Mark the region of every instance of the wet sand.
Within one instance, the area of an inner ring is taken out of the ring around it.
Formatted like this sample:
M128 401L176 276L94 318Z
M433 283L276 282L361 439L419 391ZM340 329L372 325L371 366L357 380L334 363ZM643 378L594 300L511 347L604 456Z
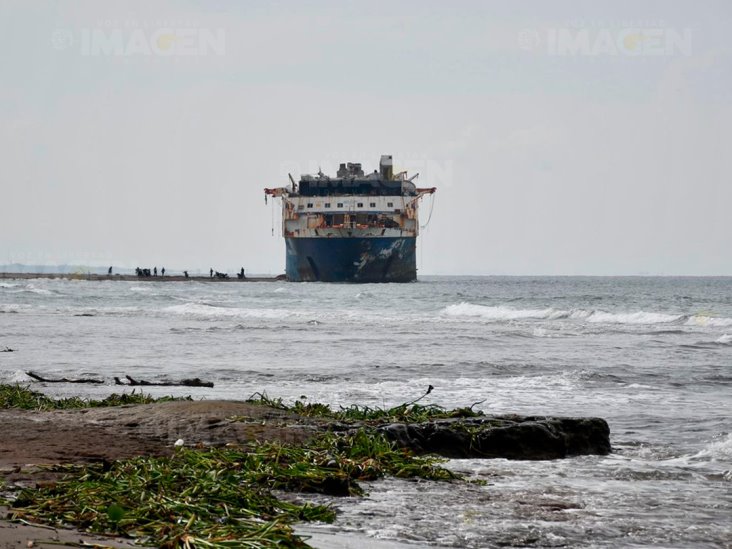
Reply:
M177 401L153 404L73 410L35 411L0 408L0 476L6 487L40 487L60 477L62 473L49 470L44 466L60 464L80 464L127 458L140 455L166 455L171 453L176 440L183 439L186 445L240 443L256 440L276 440L293 443L304 441L320 429L318 421L305 422L298 416L266 407L228 401ZM27 547L77 547L83 542L91 546L124 547L138 547L130 540L91 535L72 529L59 529L15 523L6 520L7 508L0 508L0 549ZM231 421L232 416L238 416L238 421Z

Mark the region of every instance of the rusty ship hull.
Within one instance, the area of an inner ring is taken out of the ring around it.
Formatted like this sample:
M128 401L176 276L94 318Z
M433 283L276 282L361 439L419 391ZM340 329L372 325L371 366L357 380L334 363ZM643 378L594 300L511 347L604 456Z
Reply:
M365 283L396 282L410 282L416 280L417 275L416 258L416 238L399 238L378 237L370 238L347 237L343 238L286 238L286 275L288 280L296 281L348 282Z
M300 282L341 282L364 283L387 282L409 282L417 280L416 243L419 229L418 210L420 200L424 195L433 193L435 189L418 189L404 172L393 174L391 155L383 155L378 169L366 176L358 163L341 164L336 177L330 177L320 172L317 176L303 175L297 183L290 175L291 186L265 189L265 195L282 199L282 232L286 245L286 276L288 280Z

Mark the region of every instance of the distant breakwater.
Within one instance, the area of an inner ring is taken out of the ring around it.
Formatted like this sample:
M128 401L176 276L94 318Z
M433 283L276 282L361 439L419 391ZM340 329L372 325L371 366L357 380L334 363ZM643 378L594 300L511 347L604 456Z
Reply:
M103 281L160 282L187 282L191 281L202 282L270 282L286 280L285 275L280 275L272 277L248 277L242 278L232 277L224 278L205 276L191 276L187 277L180 275L152 276L148 277L135 275L78 273L11 273L1 272L0 279L19 279L23 280L38 279L55 279L78 280Z

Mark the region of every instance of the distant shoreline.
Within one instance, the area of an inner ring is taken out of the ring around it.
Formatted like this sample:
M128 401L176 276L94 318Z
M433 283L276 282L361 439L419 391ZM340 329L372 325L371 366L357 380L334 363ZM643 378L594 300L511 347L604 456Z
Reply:
M280 275L273 277L248 277L241 279L235 275L228 278L220 278L205 276L190 276L187 278L181 275L173 275L144 277L135 275L108 274L60 273L16 273L0 272L0 279L18 279L22 280L37 279L55 279L78 280L101 281L164 282L267 282L283 281L286 280L284 275Z

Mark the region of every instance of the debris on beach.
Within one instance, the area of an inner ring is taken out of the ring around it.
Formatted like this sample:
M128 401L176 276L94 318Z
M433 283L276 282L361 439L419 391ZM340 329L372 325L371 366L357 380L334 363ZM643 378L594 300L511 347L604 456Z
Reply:
M124 376L128 381L127 383L123 382L118 376L114 378L116 385L133 386L173 386L196 387L200 387L213 388L214 386L213 382L203 381L199 378L192 378L186 379L176 382L151 382L143 380L137 380L128 375Z
M103 384L105 381L97 379L89 378L73 379L63 378L53 379L45 378L31 371L27 371L26 374L34 380L39 382L50 383L64 383L87 384Z

